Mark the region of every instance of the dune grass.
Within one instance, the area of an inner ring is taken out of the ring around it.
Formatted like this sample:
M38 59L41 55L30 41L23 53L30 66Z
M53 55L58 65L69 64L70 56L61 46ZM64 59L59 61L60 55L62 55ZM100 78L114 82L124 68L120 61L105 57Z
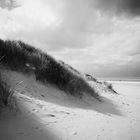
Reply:
M7 106L9 102L9 100L10 100L12 95L13 95L14 92L6 82L7 81L4 81L0 73L0 107Z
M118 94L114 89L112 84L107 82L103 82L104 85L111 91L116 94Z
M48 82L54 85L60 89L65 91L66 93L71 95L80 97L80 99L83 95L83 93L86 93L91 95L96 98L99 98L98 93L96 93L93 87L91 87L84 77L81 76L79 72L75 72L72 68L68 67L62 63L56 60L51 56L46 53L42 52L41 50L37 49L30 45L24 43L20 41L0 40L0 58L3 57L2 62L1 60L2 65L3 65L12 70L25 73L30 73L30 72L35 74L37 80L44 83L44 84Z

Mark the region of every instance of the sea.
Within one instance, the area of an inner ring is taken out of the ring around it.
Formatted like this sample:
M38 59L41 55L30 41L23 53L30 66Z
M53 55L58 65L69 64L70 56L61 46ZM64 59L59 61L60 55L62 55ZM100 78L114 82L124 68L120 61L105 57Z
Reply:
M101 78L96 78L100 81L120 81L133 82L140 82L140 77L99 77Z

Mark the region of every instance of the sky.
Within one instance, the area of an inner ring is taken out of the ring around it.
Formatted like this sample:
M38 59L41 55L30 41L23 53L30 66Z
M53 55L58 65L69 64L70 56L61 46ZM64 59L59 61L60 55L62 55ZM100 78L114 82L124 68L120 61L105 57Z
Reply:
M0 0L0 38L4 39L8 39L21 40L43 50L53 56L57 59L62 60L82 72L91 74L96 77L127 77L140 78L140 0L23 0Z

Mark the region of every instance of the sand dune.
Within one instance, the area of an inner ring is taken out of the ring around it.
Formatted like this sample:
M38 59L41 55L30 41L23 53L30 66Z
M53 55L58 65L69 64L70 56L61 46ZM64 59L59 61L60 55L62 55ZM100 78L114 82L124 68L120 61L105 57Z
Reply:
M86 95L81 99L76 98L67 95L62 91L50 85L43 85L35 80L34 76L29 76L14 72L9 71L5 74L10 77L9 81L11 84L15 91L14 97L16 100L16 109L10 111L5 109L1 114L0 125L0 139L3 140L68 140L138 140L140 136L140 93L140 83L117 82L113 82L113 86L120 95L114 94L110 94L107 92L102 91L101 94L102 98L102 102L99 101Z

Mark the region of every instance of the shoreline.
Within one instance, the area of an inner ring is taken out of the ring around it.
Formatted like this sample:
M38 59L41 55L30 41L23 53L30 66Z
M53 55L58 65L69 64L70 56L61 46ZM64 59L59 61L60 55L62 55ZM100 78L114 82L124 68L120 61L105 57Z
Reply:
M140 80L115 80L105 79L107 80L104 79L100 80L102 79L99 79L100 82L104 82L105 81L111 83L125 83L125 84L129 83L127 84L131 83L136 84L140 84Z
M119 78L96 78L100 81L126 81L130 82L128 81L134 82L132 81L136 82L140 82L140 79L136 79L130 78L125 79L121 78L123 79Z

